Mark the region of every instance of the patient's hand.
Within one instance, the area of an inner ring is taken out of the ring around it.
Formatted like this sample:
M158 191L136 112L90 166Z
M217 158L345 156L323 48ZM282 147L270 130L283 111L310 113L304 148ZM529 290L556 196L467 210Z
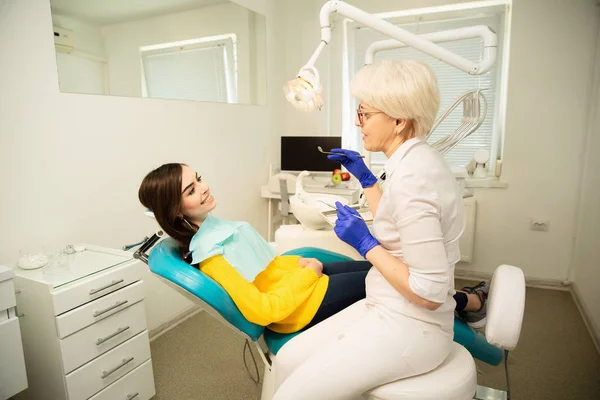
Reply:
M323 264L318 260L314 258L300 258L298 262L299 265L303 267L313 269L316 273L318 277L321 277L323 273Z

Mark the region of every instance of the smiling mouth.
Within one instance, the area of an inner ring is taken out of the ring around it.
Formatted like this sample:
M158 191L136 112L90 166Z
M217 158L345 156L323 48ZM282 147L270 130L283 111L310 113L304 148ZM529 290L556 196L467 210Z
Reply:
M211 200L212 200L213 196L212 198L212 194L209 194L200 204L202 205Z

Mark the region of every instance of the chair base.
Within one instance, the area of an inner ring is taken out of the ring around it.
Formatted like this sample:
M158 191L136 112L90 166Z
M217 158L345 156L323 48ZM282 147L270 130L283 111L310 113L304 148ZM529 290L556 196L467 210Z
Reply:
M476 394L474 398L476 400L508 400L508 396L507 392L478 385Z
M260 400L272 400L274 393L274 374L271 367L265 364L265 370L264 370L262 386L261 395Z

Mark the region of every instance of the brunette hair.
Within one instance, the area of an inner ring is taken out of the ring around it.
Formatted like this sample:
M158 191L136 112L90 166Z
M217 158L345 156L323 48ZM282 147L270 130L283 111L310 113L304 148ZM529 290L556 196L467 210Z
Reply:
M181 202L182 168L185 164L175 163L168 163L157 168L146 175L141 184L138 193L138 197L141 203L148 209L152 211L159 225L167 234L178 242L181 247L181 250L187 252L189 248L190 242L199 227L185 220L181 215L179 211Z

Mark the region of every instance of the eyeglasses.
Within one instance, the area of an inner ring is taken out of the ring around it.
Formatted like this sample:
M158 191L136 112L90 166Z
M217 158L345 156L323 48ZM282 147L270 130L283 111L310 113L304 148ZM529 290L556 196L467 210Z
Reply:
M356 110L359 123L359 126L363 126L364 122L367 118L364 116L367 116L371 114L373 114L384 113L381 111L369 111L371 112L365 111L361 111L360 105Z

